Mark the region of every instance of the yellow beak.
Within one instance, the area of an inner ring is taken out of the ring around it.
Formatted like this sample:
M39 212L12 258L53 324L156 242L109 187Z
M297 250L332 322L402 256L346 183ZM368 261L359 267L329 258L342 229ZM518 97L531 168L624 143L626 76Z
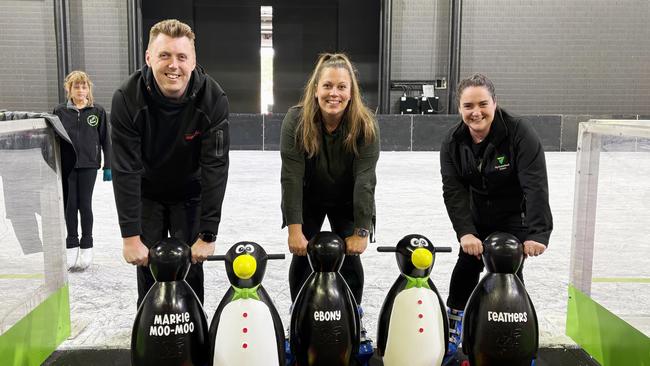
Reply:
M256 271L257 264L255 259L252 255L248 254L238 256L233 263L233 269L237 277L241 279L248 279L252 277Z
M427 268L431 266L433 259L432 253L430 251L423 248L419 248L412 252L411 260L415 267L422 270Z

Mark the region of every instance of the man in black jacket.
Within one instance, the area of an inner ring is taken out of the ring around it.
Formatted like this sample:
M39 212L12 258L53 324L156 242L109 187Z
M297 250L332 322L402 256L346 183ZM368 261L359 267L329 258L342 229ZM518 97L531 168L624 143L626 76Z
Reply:
M473 290L478 283L483 266L481 255L483 251L482 241L493 232L500 231L515 235L523 244L525 256L537 256L544 252L548 244L553 225L548 199L548 187L544 152L540 140L528 122L511 116L505 111L497 107L493 83L484 75L476 74L458 84L458 107L463 120L449 131L441 146L440 155L444 202L461 247L458 259L452 274L448 301L450 324L450 353L454 353L459 343L462 313ZM520 267L517 275L523 279Z
M196 55L194 47L194 34L189 26L176 20L164 20L151 27L148 48L146 52L146 66L129 77L113 96L111 116L112 127L114 192L123 242L123 255L126 261L137 266L139 303L155 281L147 267L149 248L168 235L178 238L192 247L192 265L186 279L203 302L203 272L202 263L214 250L228 174L229 146L228 100L220 86L196 64Z

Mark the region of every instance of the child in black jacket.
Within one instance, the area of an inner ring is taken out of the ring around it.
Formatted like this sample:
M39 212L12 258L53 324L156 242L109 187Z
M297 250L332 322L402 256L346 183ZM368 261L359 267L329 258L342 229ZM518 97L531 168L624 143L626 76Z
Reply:
M94 102L92 92L92 83L88 75L81 71L73 71L65 79L64 86L67 96L67 101L57 106L53 113L58 116L70 137L72 144L62 141L61 148L62 176L65 217L67 231L66 246L68 250L68 256L72 261L69 266L71 270L85 270L92 262L92 252L93 244L92 229L93 225L92 196L98 169L101 165L101 158L100 147L104 154L103 181L111 181L110 158L110 140L108 132L108 123L104 108ZM81 220L82 235L80 240L78 234L78 212Z

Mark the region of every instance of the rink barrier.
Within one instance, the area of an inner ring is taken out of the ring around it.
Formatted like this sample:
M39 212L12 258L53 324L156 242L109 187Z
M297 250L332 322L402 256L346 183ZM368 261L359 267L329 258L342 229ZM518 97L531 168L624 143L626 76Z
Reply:
M376 115L381 133L381 151L438 151L443 138L448 130L460 121L458 115ZM275 151L279 149L281 123L286 113L275 113L266 115L258 114L252 114L230 113L229 118L230 124L231 150L264 150ZM545 151L576 151L577 146L578 126L580 122L584 122L594 118L612 118L629 120L650 119L650 116L644 116L632 114L628 115L527 115L521 116L530 122L540 137Z
M11 302L11 306L0 307L0 364L11 366L24 366L41 365L63 341L69 337L71 330L69 296L65 247L65 227L63 214L59 144L61 133L65 134L58 117L46 114L0 111L0 175L3 184L0 199L7 217L0 217L0 223L12 229L3 231L4 254L10 248L21 248L22 252L16 256L12 254L0 257L0 279L3 283L3 288L11 288L19 302ZM38 250L26 252L24 244L35 242L17 234L27 232L38 232ZM19 220L30 216L36 224L35 213L40 217L40 231L30 224L19 224Z
M0 360L4 360L2 365L13 366L41 365L56 349L59 345L69 337L71 330L69 296L69 288L67 283L48 297L28 314L0 336Z
M603 142L609 139L622 137L628 139L626 144L613 151L641 151L639 142L650 140L650 120L591 120L580 124L578 136L578 152L576 156L576 172L574 198L570 271L566 326L566 334L571 338L603 366L620 366L625 365L650 366L650 338L630 324L600 304L591 297L591 283L600 282L633 283L648 283L648 277L593 277L593 272L600 158ZM647 308L638 310L647 313Z

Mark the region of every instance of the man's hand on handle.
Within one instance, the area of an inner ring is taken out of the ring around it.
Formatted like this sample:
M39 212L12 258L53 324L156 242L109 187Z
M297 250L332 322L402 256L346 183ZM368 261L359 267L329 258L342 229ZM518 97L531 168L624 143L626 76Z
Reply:
M139 235L123 238L123 256L127 263L140 266L148 266L148 260L149 248L147 248L141 240Z
M196 242L192 245L191 249L192 253L192 263L194 264L204 262L208 256L213 255L215 250L215 242L210 243L206 242L199 238L198 238Z

